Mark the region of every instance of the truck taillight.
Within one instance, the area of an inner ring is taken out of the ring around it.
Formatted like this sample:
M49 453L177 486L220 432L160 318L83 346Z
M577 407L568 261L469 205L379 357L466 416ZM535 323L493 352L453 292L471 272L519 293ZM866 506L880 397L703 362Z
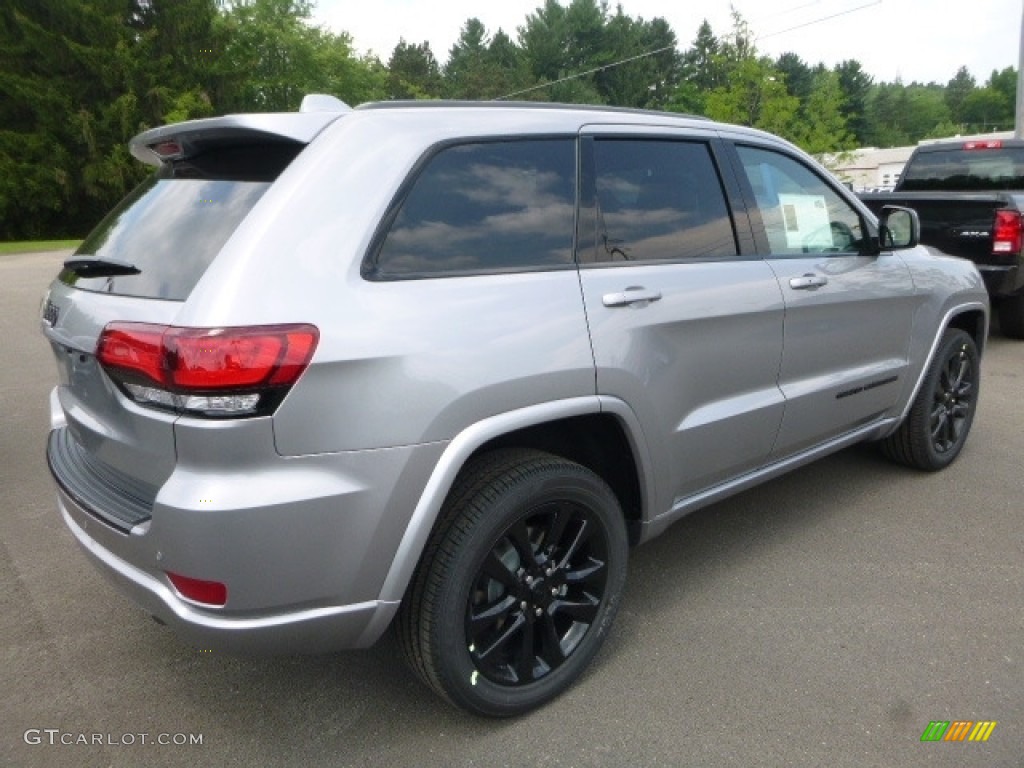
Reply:
M1021 214L1007 210L996 211L993 232L993 254L1016 254L1021 251L1022 243L1022 223Z
M273 411L308 366L317 345L319 334L314 326L305 324L223 328L187 328L139 323L113 322L104 327L97 346L97 358L110 377L128 397L141 404L209 417L232 417L267 414Z

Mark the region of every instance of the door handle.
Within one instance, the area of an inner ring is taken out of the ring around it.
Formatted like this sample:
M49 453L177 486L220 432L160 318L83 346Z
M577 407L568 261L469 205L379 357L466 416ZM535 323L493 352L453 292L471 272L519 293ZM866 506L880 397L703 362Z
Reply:
M794 277L789 280L790 287L795 290L814 290L827 284L828 280L826 276L821 276L808 273L800 277Z
M661 292L654 290L649 290L639 286L630 286L623 291L604 294L602 298L603 305L607 307L633 306L639 308L662 298Z

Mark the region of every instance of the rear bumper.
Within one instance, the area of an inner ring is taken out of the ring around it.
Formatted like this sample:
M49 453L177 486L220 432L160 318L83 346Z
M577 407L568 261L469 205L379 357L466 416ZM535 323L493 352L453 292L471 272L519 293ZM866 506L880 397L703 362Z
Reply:
M1024 272L1019 265L995 265L975 264L982 276L989 295L993 297L999 297L1013 295L1024 291Z
M348 648L358 648L370 646L387 627L398 608L398 604L374 600L354 604L316 607L259 615L231 616L200 608L180 597L169 583L119 557L98 542L90 533L104 526L83 509L62 490L58 488L58 502L65 523L90 560L122 593L189 643L199 648L244 655L319 653Z
M399 606L395 595L381 595L416 505L446 443L282 458L274 449L269 421L210 426L202 431L180 429L178 445L191 461L180 458L170 476L145 502L147 514L131 521L110 513L128 494L119 476L95 470L100 461L86 461L81 450L68 450L72 428L56 417L47 450L63 520L94 564L134 601L190 642L202 648L247 654L323 652L370 646L386 628ZM177 592L166 573L226 584L228 601L222 608L198 603Z

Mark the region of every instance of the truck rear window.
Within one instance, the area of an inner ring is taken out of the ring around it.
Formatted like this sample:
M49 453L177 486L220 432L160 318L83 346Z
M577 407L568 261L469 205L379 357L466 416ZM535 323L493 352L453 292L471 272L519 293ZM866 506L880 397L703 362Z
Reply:
M1011 147L966 149L958 147L941 151L921 152L906 166L899 190L906 191L1008 190L1024 188L1024 147Z
M184 300L236 228L303 145L236 147L165 165L126 196L85 239L72 258L91 258L128 264L139 270L137 274L90 276L65 268L59 279L80 289L129 296L173 300Z

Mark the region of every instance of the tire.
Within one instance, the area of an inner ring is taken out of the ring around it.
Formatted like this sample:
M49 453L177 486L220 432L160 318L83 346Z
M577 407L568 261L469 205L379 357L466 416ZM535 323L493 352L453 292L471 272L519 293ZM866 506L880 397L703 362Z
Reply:
M1002 297L997 304L997 309L999 317L1000 329L1005 336L1016 339L1024 339L1024 293L1019 293L1014 295Z
M944 335L909 413L897 431L881 442L883 452L894 461L925 471L937 471L947 466L959 455L970 431L978 401L980 370L978 351L974 341L970 335L960 329L948 329Z
M515 449L495 451L471 462L460 475L441 512L441 516L400 609L395 625L403 655L414 672L441 697L473 713L495 717L513 716L534 709L562 693L578 678L602 645L616 615L625 581L628 545L624 520L618 501L606 483L587 468L549 454Z

